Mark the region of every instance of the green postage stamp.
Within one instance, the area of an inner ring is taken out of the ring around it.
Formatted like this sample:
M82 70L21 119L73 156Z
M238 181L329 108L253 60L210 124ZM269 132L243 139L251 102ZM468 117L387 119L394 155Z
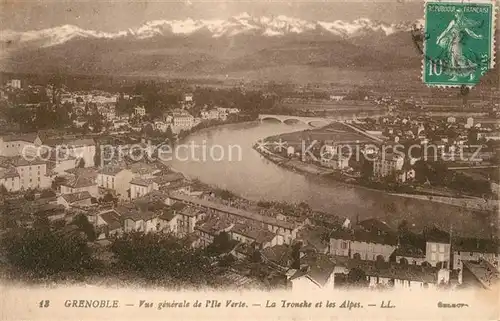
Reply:
M495 0L434 0L425 2L425 30L423 68L423 82L430 86L460 87L464 85L470 87L478 83L480 77L493 67L495 62Z

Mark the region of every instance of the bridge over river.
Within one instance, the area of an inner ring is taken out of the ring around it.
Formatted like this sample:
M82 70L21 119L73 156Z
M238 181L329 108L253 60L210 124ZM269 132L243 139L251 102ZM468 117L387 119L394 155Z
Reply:
M358 119L355 115L351 116L340 116L318 117L307 117L287 115L260 114L258 118L261 121L270 119L277 120L283 123L290 122L298 122L306 124L313 127L320 127L325 126L334 122L341 122L343 123L352 130L361 134L379 143L383 141L380 137L378 137L369 134L363 130L349 124Z
M349 122L357 119L356 116L340 116L318 117L308 117L288 115L261 114L257 117L261 120L270 120L272 119L277 120L283 123L290 122L298 122L306 124L315 127L324 126L329 124L333 122Z

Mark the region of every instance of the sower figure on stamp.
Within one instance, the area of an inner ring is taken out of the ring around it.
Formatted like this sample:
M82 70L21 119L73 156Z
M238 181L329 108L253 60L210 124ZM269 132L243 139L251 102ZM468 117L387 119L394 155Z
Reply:
M444 53L449 63L445 71L447 73L451 76L451 80L456 81L460 77L470 77L470 80L474 80L477 64L468 57L475 54L470 49L465 46L467 37L471 37L475 39L483 39L482 35L477 34L471 29L480 26L481 22L466 18L461 8L456 10L455 19L451 20L448 26L440 35L437 39L436 44L443 48L445 52Z

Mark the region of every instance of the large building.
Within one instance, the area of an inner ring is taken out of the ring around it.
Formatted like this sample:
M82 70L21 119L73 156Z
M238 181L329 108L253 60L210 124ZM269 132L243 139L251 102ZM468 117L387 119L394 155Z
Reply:
M110 190L117 197L122 200L129 199L129 185L134 176L134 175L130 169L123 168L116 166L106 166L99 170L97 178L97 185L105 190Z
M43 144L37 133L31 133L29 134L10 135L4 136L0 136L0 156L6 156L8 157L26 155L31 155L36 156L37 152L37 147Z
M353 229L345 228L334 231L330 234L330 254L337 256L347 256L354 259L373 261L383 261L388 262L391 256L397 247L398 242L396 235L388 225L382 221L374 219L368 219L357 223Z
M81 166L82 162L83 162L84 167L94 167L95 165L94 159L96 152L96 144L94 140L90 138L79 139L75 138L75 139L64 138L62 139L55 139L47 141L46 145L47 145L59 152L63 152L69 156L75 159L75 166Z
M177 110L173 112L172 117L172 121L173 125L175 128L184 129L189 129L194 126L194 118L192 115L185 111L181 110Z
M373 163L373 175L377 178L381 178L393 175L397 176L399 171L403 170L404 160L402 156L395 154L391 153L387 153L382 155L376 159Z
M99 193L98 192L98 188L95 177L80 175L71 178L67 181L61 184L61 194L71 194L87 192L93 197L98 197Z
M20 89L21 87L21 80L17 79L11 79L11 80L7 82L7 86L11 87L12 88Z
M0 186L2 186L9 192L15 192L20 190L20 176L16 170L14 169L16 168L9 167L5 168L0 165Z
M44 161L37 158L28 160L21 156L17 156L15 157L0 157L0 168L4 172L3 177L4 185L8 190L12 191L34 189L44 189L51 186L51 180L49 176L47 176L47 163ZM15 176L14 171L18 173L18 178Z

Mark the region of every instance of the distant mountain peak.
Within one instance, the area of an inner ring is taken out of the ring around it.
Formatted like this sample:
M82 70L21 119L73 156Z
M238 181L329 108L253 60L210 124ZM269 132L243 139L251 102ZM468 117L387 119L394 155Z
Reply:
M39 30L35 30L22 32L9 30L3 30L0 34L0 41L24 45L33 45L41 47L48 47L64 43L76 38L85 38L108 39L131 37L139 39L145 39L159 36L176 35L190 35L203 30L208 31L213 38L224 37L230 37L242 34L250 34L267 37L278 37L293 34L299 34L319 31L322 35L329 34L346 38L369 34L373 32L379 33L383 32L386 36L396 32L409 30L412 24L407 22L396 24L389 24L364 18L360 18L353 21L336 20L331 22L323 21L309 21L284 15L266 16L256 17L244 12L224 20L216 19L208 20L187 18L183 20L155 20L149 21L138 27L116 32L105 32L83 29L74 25L66 25Z

